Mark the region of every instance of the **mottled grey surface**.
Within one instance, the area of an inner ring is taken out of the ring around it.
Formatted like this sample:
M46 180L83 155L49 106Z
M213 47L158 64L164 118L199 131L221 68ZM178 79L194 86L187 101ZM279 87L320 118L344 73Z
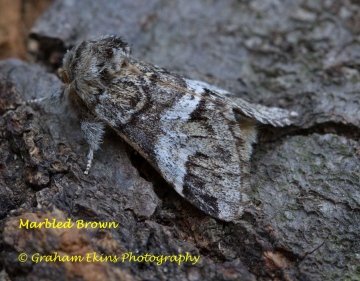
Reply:
M260 224L271 227L271 235L274 239L277 248L290 249L293 254L301 258L297 266L301 272L307 272L315 281L319 278L318 273L322 274L324 280L343 280L347 278L352 279L354 271L358 270L359 260L357 256L360 251L358 236L360 232L360 175L359 142L332 134L319 135L314 133L311 137L298 136L292 137L279 144L270 151L265 148L258 151L253 160L253 171L256 175L253 179L254 192L253 197L261 202L261 206L265 215Z
M150 275L150 279L156 280L174 277L180 280L221 280L226 278L236 280L271 280L359 280L359 160L360 110L358 85L360 81L359 66L360 51L358 42L360 7L358 1L311 0L205 1L146 1L107 1L107 5L101 6L98 1L55 1L32 30L31 50L43 64L57 64L66 48L87 38L105 34L121 35L132 44L134 57L174 70L194 79L204 80L234 92L249 100L297 111L300 115L296 128L291 129L291 137L257 145L252 163L253 191L250 195L257 208L249 209L240 224L223 224L205 216L168 189L164 182L155 181L154 188L162 203L153 216L134 227L124 226L117 238L126 237L124 244L130 249L146 250L151 249L165 250L182 249L179 243L184 240L200 252L205 264L198 267L153 267L134 265L130 266L131 273L140 278ZM24 161L18 156L23 132L13 118L6 128L0 130L13 141L1 138L2 157L11 169L24 166ZM23 189L35 195L36 190L28 189L21 177L9 182L9 175L3 172L1 180L5 197L0 197L8 206L3 216L24 202L32 202L25 194ZM111 134L104 143L103 150L109 149L108 154L116 155L122 151ZM133 162L145 178L154 173L138 157L133 156ZM70 161L83 164L86 148L69 139L79 159ZM101 163L106 163L106 159L97 154L92 176L102 176ZM80 209L105 215L97 203L90 208ZM35 189L47 184L47 176L40 177ZM66 202L72 202L74 188L69 189L71 194L64 196ZM14 277L16 271L6 266L7 274ZM28 120L19 111L16 116L20 120ZM45 200L45 189L36 195ZM36 91L41 97L43 86L38 86ZM8 110L7 104L1 103L1 110ZM79 211L78 215L85 218L86 211ZM8 85L2 92L6 93L12 88ZM21 152L27 154L29 148L25 147ZM127 212L119 218L129 218ZM14 84L27 85L20 80ZM127 239L134 234L138 239ZM75 134L71 138L82 139ZM285 130L278 135L287 135ZM12 194L23 194L14 198Z

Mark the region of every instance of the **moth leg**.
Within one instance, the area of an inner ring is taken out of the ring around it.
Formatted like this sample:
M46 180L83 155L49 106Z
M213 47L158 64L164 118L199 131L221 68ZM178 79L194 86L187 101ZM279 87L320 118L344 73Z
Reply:
M46 102L46 104L53 105L57 105L62 103L64 98L64 94L62 90L60 89L56 89L58 90L53 91L49 96L41 98L35 99L30 100L22 102L23 105L42 104L40 103Z
M37 98L39 99L34 99L22 102L23 106L24 105L39 104L43 101L47 99L45 98Z
M90 147L89 152L87 156L87 164L86 169L83 174L88 174L92 163L94 151L95 151L100 147L100 143L102 140L104 133L104 125L103 123L99 121L94 120L92 121L82 121L81 124L81 128L85 135L86 140Z

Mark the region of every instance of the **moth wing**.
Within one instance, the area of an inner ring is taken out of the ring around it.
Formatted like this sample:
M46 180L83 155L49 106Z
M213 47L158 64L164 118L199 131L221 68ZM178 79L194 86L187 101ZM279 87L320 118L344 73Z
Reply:
M254 119L263 124L270 124L274 126L279 127L290 125L294 122L294 119L299 115L295 112L275 107L268 107L258 104L253 104L235 96L229 92L211 85L204 82L194 80L186 79L187 84L189 89L199 94L207 92L209 98L216 102L224 102L234 109L234 111L243 115Z
M137 64L141 74L127 73L103 93L95 96L93 101L87 96L83 96L92 112L96 114L98 118L107 123L149 162L177 192L193 204L208 214L226 221L230 221L238 218L248 200L246 194L250 187L249 180L249 160L251 153L251 145L255 139L255 128L249 126L241 127L237 121L236 112L263 123L267 123L277 126L281 126L289 123L288 119L291 114L285 110L269 108L248 103L240 99L233 99L225 96L229 93L208 84L192 80L187 80L158 68Z
M155 168L159 171L167 182L174 187L177 192L206 213L223 220L230 221L239 217L243 206L242 197L244 189L249 186L248 179L244 175L248 162L239 152L245 143L231 107L222 104L220 105L184 90L161 83L149 85L146 89L136 84L129 82L125 84L119 84L98 96L92 111L103 121L109 124L119 135L139 152ZM112 104L118 104L115 111ZM128 105L130 108L121 109Z
M157 156L156 161L159 169L167 181L173 184L178 193L207 213L226 221L230 221L238 218L242 211L242 205L243 193L248 185L248 180L243 173L244 169L248 164L239 153L239 148L245 145L238 124L230 107L222 107L204 99L185 94L174 107L165 112L161 116L163 126L162 133L158 139L155 151Z
M189 91L213 101L215 103L226 104L234 110L236 118L240 119L242 122L242 116L248 117L257 121L263 124L269 124L278 127L288 126L294 123L298 115L295 111L290 111L276 107L269 107L258 104L254 104L237 97L232 93L205 82L189 79L181 78L176 74L167 71L167 70L153 66L151 71L156 71L159 78L170 83L175 83L180 78L186 85L186 87ZM142 64L139 68L149 66L146 64Z

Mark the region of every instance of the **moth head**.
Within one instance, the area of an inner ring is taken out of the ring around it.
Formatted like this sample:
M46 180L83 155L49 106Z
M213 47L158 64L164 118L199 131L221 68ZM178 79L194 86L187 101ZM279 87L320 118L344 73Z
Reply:
M104 92L109 84L112 83L113 79L117 79L121 73L122 69L126 66L129 60L130 50L130 46L119 37L113 36L107 36L96 39L85 41L75 46L65 54L63 61L63 65L58 72L60 78L64 84L64 91L68 94L76 94L84 99L96 94Z

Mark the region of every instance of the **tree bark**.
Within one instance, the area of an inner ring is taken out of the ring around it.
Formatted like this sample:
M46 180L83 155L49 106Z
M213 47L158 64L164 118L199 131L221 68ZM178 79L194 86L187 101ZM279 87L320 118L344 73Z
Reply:
M35 24L30 35L29 50L38 63L34 64L13 60L0 61L0 184L1 278L15 280L153 280L356 280L359 271L360 195L360 129L358 19L360 8L356 1L214 1L156 0L147 1L111 0L102 3L88 0L68 1L55 0ZM54 109L20 105L23 101L46 96L62 85L58 78L44 69L55 70L60 64L65 50L84 40L107 34L120 35L133 46L133 57L153 63L191 78L208 82L231 91L247 100L299 112L299 117L294 126L283 128L259 127L260 135L252 159L252 193L248 195L254 204L237 223L226 223L207 216L183 199L127 144L108 128L101 150L95 153L94 163L89 176L83 175L88 147L82 135L78 121L66 112L53 113ZM159 266L154 262L92 262L86 263L18 262L19 254L25 252L30 256L37 252L42 254L81 255L95 252L99 255L117 256L131 252L135 255L173 255L182 254L201 255L197 264L165 262ZM116 222L120 225L115 229L83 228L59 229L19 229L19 219L41 222L46 218L61 221Z

